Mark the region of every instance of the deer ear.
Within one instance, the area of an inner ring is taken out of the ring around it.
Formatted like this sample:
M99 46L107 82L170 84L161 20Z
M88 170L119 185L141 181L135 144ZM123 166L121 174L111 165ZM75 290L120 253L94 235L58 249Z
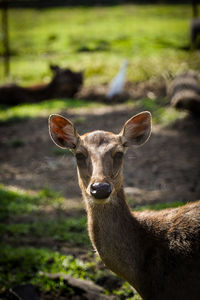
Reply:
M61 68L57 65L50 64L50 66L49 66L51 70L51 71L56 72L58 72L60 69Z
M138 114L129 119L125 124L122 129L120 133L122 137L122 141L125 146L134 145L141 145L145 143L148 139L150 135L151 131L151 116L150 112L146 111Z
M52 139L56 145L62 148L66 148L75 149L77 144L79 135L78 134L72 122L65 118L60 115L54 114L49 116L49 132Z

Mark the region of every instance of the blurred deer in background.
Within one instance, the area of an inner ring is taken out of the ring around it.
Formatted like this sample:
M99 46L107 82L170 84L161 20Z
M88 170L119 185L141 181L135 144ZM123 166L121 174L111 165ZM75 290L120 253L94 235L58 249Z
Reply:
M51 115L49 119L49 127L51 138L60 148L69 148L76 157L79 183L87 209L89 236L94 247L107 267L130 283L145 300L198 300L200 293L200 202L188 204L182 207L157 211L131 212L124 195L122 170L123 158L129 146L134 145L142 145L148 140L151 130L151 116L149 112L143 112L136 115L127 121L119 134L103 131L93 131L80 136L71 121L59 115Z
M29 87L23 87L13 84L7 85L0 87L0 104L3 104L11 106L16 105L22 103L28 103L41 102L39 101L55 98L62 98L73 97L75 93L79 90L82 85L83 81L83 76L82 72L74 72L69 69L63 69L57 66L51 65L50 67L54 74L52 80L47 84L42 84Z

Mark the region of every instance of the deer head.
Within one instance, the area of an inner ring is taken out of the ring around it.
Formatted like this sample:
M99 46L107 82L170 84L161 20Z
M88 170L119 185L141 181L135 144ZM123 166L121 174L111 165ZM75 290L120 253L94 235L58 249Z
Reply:
M65 68L63 69L56 65L50 65L50 68L54 74L54 77L51 84L56 88L57 92L56 96L65 97L73 96L79 89L83 83L83 72L76 72L69 70L71 69ZM58 93L59 91L59 95Z
M143 112L134 116L127 121L118 135L111 132L101 131L95 131L87 133L83 135L79 135L71 121L59 115L54 114L49 117L49 126L50 136L57 146L64 148L69 148L76 157L78 173L79 184L83 194L84 198L93 203L104 204L110 201L122 186L122 171L123 157L125 153L130 145L142 145L148 140L151 130L151 114L148 112Z

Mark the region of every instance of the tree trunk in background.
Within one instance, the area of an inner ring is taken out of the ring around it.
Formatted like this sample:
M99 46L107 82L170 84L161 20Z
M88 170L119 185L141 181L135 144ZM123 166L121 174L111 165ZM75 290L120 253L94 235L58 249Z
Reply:
M192 0L192 18L190 24L190 43L191 49L195 50L196 49L200 49L200 20L198 18L198 0Z
M192 16L193 18L197 18L198 16L198 0L192 0Z
M10 61L9 44L8 27L8 5L7 1L3 1L2 6L2 32L3 48L4 66L4 71L5 77L9 76L10 66Z

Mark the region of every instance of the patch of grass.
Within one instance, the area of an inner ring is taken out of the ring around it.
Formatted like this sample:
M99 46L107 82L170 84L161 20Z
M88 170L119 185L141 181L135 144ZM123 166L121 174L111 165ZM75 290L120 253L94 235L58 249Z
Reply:
M54 219L50 218L45 211L41 219L34 221L34 214L38 209L42 210L46 207L59 208L65 199L49 189L44 189L37 193L26 192L6 187L2 185L0 187L0 233L2 241L6 235L6 241L13 245L22 238L30 238L43 239L47 237L53 241L58 242L67 242L72 246L82 246L89 243L86 224L86 217L63 217L59 215ZM0 293L15 285L30 282L39 286L44 290L65 290L67 287L63 285L62 278L57 282L50 280L44 276L40 276L39 271L52 273L59 272L63 272L72 276L80 278L93 279L99 275L88 272L92 265L93 269L95 264L85 263L71 256L66 256L57 252L53 252L47 249L38 249L31 247L21 247L17 248L8 244L1 244L0 249Z
M84 117L78 117L80 118L76 118L74 121L74 124L77 125L81 125L85 123L86 123L86 118Z
M44 238L50 238L55 241L66 242L72 246L88 245L89 241L86 223L86 217L66 217L55 214L54 219L50 218L45 210L43 216L39 221L35 215L35 219L33 222L34 213L45 208L47 206L51 206L54 210L59 209L65 199L61 197L56 193L48 189L44 189L37 193L32 194L27 192L17 191L6 188L2 185L0 188L0 214L1 220L9 221L9 224L0 223L0 231L2 239L5 236L13 243L23 237L23 238L30 237L41 239ZM26 214L26 221L24 222L23 215ZM14 217L18 216L16 223ZM22 216L21 222L20 220L20 216ZM31 218L27 217L30 215Z
M138 298L135 298L133 290L130 285L126 282L121 286L121 288L117 290L112 291L114 292L112 293L120 298L122 297L124 299L131 299L135 300ZM138 300L140 300L139 297Z
M13 148L17 148L25 146L24 145L24 141L20 139L16 138L12 140L11 141L11 145Z
M54 148L56 149L52 149L54 150L52 151L54 155L59 156L67 155L71 155L71 154L70 150L66 149L58 148Z
M134 210L140 211L147 210L160 210L170 208L176 208L182 206L187 203L177 201L177 202L164 203L160 203L147 205L141 205L143 206L139 205L134 207Z
M161 124L165 126L166 126L178 119L184 118L186 116L186 112L182 112L178 111L174 108L168 105L168 100L165 98L152 99L148 98L144 98L137 101L137 105L142 109L140 110L147 110L151 112L152 113L153 121L154 124Z
M139 296L140 295L136 293L133 298L132 300L141 300L143 299ZM130 300L131 300L131 298L127 298Z
M17 190L5 187L6 186L0 185L0 217L1 219L5 219L13 215L18 215L35 211L41 208L41 206L45 205L50 205L54 207L58 207L64 200L65 199L56 193L47 189L44 189L37 193L27 192Z
M82 46L81 44L80 46L80 41L76 39L77 47L77 52L90 52L105 51L109 51L110 47L110 46L109 42L105 40L101 40L92 38L93 39L83 42Z
M28 118L41 117L47 117L49 114L59 112L62 110L65 110L70 108L89 107L94 107L99 106L102 104L98 104L91 101L86 101L78 99L65 99L61 100L51 100L43 101L39 103L29 104L22 104L12 107L1 106L0 113L0 123L9 122L14 122L18 120L24 120ZM79 122L79 123L85 121L82 119L76 121Z
M174 122L175 120L182 119L187 115L187 112L181 111L176 110L175 108L171 107L167 106L169 107L166 107L162 110L158 110L154 113L153 111L153 119L154 123L159 123L165 126L166 126Z
M30 247L22 247L14 248L6 244L2 244L0 247L0 275L0 292L2 292L6 289L18 284L22 284L30 282L37 285L44 290L64 290L68 287L62 284L62 278L57 282L48 278L44 276L41 276L39 272L55 273L60 272L70 275L76 278L87 279L94 279L97 274L93 274L90 270L94 268L94 263L85 263L81 260L77 259L70 255L63 255L58 252L54 252L44 248L38 249Z
M78 259L71 255L64 255L58 252L54 252L45 248L38 249L31 247L16 247L14 248L7 244L0 244L0 293L2 293L14 286L29 283L33 284L43 291L50 291L52 295L57 292L66 291L73 294L73 291L63 282L63 278L61 277L56 280L54 280L45 275L45 273L61 273L69 275L75 278L88 279L96 282L105 277L105 274L116 278L116 276L108 271L105 271L98 267L99 262L98 258L94 258L92 262L83 262L82 260ZM117 293L117 291L106 292L106 294L117 294L120 299L124 299L124 295L126 295L127 299L133 295L132 289L126 282L121 288L121 293Z
M0 110L0 123L5 124L3 123L21 121L31 118L40 117L48 117L52 113L58 113L62 110L81 108L86 108L99 107L104 105L104 104L91 101L86 101L79 99L66 99L64 100L53 100L43 101L39 103L35 104L23 104L12 107L8 107L2 106ZM125 103L132 108L137 106L142 110L147 110L151 112L153 117L153 123L158 124L167 125L178 119L185 117L186 113L178 111L168 105L168 100L164 98L154 99L147 98L143 98L136 102L130 99ZM21 140L15 139L10 143L14 147L22 147L25 143ZM79 117L74 120L74 125L83 125L86 121L86 117ZM63 155L62 150L59 150L54 153L56 155Z
M33 222L32 220L27 223L14 223L6 225L4 224L0 224L0 232L2 237L7 236L12 243L18 240L22 237L24 238L29 237L40 239L47 238L51 238L51 240L59 242L66 242L72 246L78 246L89 245L89 241L86 221L87 223L86 217L78 217L74 218L70 217L59 217L55 219L48 220L47 216L44 215L43 220Z

